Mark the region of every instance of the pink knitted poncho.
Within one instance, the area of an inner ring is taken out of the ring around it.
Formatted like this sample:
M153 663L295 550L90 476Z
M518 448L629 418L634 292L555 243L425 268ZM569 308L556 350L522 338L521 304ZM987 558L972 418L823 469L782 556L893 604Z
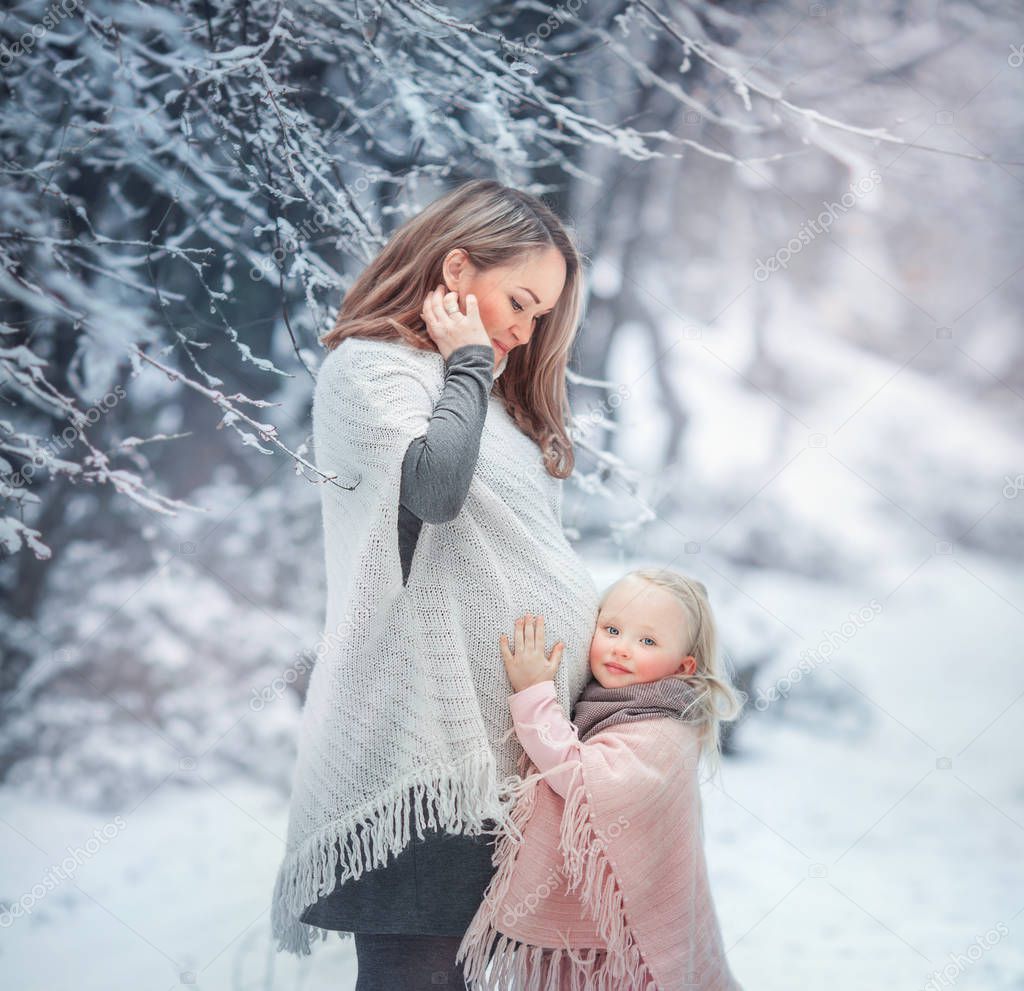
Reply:
M743 991L729 969L710 890L703 848L703 822L697 774L699 747L696 725L667 716L611 725L582 742L556 699L551 682L542 682L509 698L516 730L525 751L520 763L521 783L511 819L521 835L500 834L493 859L497 870L458 950L471 988L523 991L631 991L683 991Z

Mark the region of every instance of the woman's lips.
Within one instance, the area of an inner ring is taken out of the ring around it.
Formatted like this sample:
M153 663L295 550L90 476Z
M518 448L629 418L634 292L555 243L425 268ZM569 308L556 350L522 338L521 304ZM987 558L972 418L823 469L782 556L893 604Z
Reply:
M507 354L509 349L500 342L495 341L491 343L503 354Z

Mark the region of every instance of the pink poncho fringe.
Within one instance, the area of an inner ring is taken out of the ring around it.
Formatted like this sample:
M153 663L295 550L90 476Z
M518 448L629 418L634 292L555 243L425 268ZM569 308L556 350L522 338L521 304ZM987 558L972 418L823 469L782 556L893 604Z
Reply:
M743 991L729 970L709 890L702 847L703 826L694 760L696 738L691 727L668 718L610 727L585 744L564 803L524 753L519 763L521 779L513 785L512 829L498 834L493 860L497 870L458 951L469 987L484 991L675 991L692 987L709 991ZM545 931L547 938L519 938L504 931L500 920L511 904L527 904L521 889L537 891L537 878L551 875L552 867L565 878L556 893L563 911L570 892L578 899L580 925L551 934L566 917L550 910L550 926L545 921L546 901L541 897L530 911L531 932ZM641 832L615 829L615 822L631 821L615 810L629 810ZM666 926L659 913L671 915L669 922L680 926L679 941L666 940ZM652 826L664 830L659 838L645 835ZM663 888L651 886L654 877L664 880ZM557 829L557 853L553 847L552 829ZM624 796L624 788L633 788L632 801ZM640 923L646 938L638 937L636 923Z

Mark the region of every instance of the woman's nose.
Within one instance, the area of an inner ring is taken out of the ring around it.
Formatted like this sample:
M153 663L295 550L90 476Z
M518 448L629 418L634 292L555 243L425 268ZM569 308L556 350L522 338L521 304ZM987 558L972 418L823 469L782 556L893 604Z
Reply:
M533 321L528 318L524 318L524 320L514 326L511 331L517 345L522 345L527 343L532 335Z

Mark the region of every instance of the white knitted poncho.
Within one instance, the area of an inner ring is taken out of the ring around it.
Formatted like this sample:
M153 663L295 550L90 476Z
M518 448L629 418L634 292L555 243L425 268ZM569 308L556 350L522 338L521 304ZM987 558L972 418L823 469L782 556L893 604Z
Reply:
M589 677L588 653L600 596L590 574L565 537L560 520L563 483L545 471L539 447L517 427L498 396L490 395L474 476L461 511L450 523L422 525L407 582L403 587L398 538L398 506L403 458L411 440L424 434L444 384L444 360L438 352L417 350L404 343L348 338L326 356L319 371L312 407L317 468L337 475L339 484L322 484L327 593L325 628L302 713L285 854L274 888L271 925L280 950L309 955L311 941L330 932L298 920L304 909L334 888L340 847L343 881L385 864L428 826L466 834L481 834L490 819L507 824L512 800L500 786L515 770L521 747L510 727L509 686L499 652L499 634L513 636L515 619L528 611L545 616L546 651L561 639L566 647L554 685L567 716Z

